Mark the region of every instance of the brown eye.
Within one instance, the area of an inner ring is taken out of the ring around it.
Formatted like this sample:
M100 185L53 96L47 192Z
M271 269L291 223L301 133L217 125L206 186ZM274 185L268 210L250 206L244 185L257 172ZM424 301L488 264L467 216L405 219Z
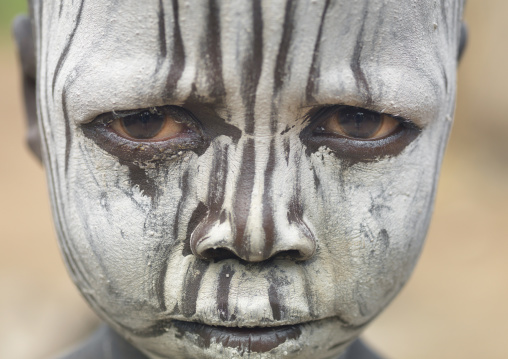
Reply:
M177 121L170 114L159 111L155 109L148 109L144 111L120 117L115 119L111 122L110 126L118 135L132 140L145 141L159 141L168 139L177 136L186 130L186 126L182 123Z
M328 117L321 125L317 127L316 132L323 134L334 134L358 140L370 140L382 138L394 132L399 127L400 122L393 117L389 115L374 112L359 108L349 107L342 107L337 110Z
M409 120L356 107L337 105L335 106L325 106L310 112L308 117L311 124L301 132L300 138L310 152L316 152L321 148L325 147L337 156L351 164L362 162L376 161L383 157L397 155L421 133L421 129Z
M122 160L136 165L161 164L167 160L179 158L188 150L201 154L209 146L209 138L205 135L201 122L193 113L183 107L171 105L138 109L115 111L104 113L96 117L93 121L83 124L81 128L85 136L95 142L99 147Z

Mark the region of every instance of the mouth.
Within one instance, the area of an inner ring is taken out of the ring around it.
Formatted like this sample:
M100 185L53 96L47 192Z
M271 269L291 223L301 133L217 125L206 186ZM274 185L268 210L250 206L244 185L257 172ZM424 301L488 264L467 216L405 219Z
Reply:
M306 323L291 325L287 325L272 327L233 327L215 326L199 323L174 320L173 325L176 329L180 338L189 337L200 347L209 348L212 343L220 344L224 347L235 348L243 352L248 352L265 353L277 347L288 340L294 339L298 339L302 333L301 329Z

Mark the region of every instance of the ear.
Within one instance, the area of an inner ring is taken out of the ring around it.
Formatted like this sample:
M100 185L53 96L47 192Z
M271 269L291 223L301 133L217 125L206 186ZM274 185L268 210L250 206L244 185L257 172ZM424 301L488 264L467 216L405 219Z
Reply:
M41 148L41 138L37 121L36 100L36 60L34 40L30 18L25 15L20 15L13 21L12 30L18 50L19 60L21 64L25 111L28 128L26 140L32 153L36 156L39 161L42 161Z

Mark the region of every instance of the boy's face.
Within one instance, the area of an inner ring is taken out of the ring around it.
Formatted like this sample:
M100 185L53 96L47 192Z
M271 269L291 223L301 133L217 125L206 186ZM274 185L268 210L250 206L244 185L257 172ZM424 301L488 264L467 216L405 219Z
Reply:
M396 1L184 1L120 2L83 0L76 2L36 2L33 9L38 49L38 107L47 170L60 245L73 280L93 308L120 333L151 357L233 358L251 352L251 357L328 358L339 354L390 301L406 281L419 255L429 222L437 176L454 109L456 62L462 2L458 0L404 2Z

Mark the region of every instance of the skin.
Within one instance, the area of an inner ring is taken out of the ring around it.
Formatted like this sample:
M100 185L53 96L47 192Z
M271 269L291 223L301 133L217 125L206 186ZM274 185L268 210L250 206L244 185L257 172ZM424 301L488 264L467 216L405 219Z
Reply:
M399 1L377 0L225 2L201 1L118 2L84 0L75 2L33 2L32 13L37 63L36 93L43 162L47 172L55 222L62 252L72 278L93 309L113 328L149 358L281 357L294 358L338 358L401 289L417 261L429 223L439 169L452 121L456 89L456 68L460 44L462 0L420 1L402 5ZM121 136L111 123L116 117L153 108L167 110L187 129L161 141L134 141ZM380 138L364 141L321 130L342 110L388 114L397 127Z

